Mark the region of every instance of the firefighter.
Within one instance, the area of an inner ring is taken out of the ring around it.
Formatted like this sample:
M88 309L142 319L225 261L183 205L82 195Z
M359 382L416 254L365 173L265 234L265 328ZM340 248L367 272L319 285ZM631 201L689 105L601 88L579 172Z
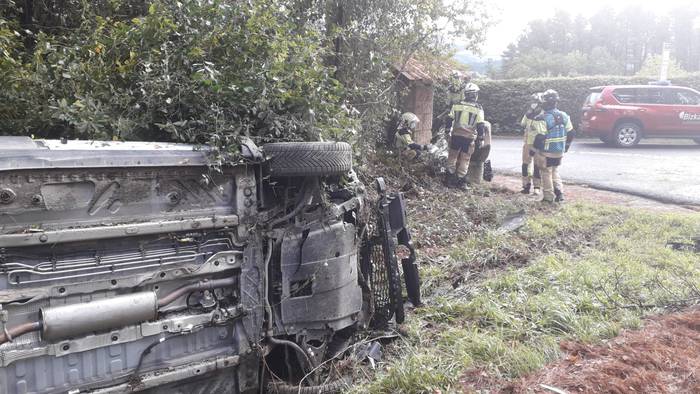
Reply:
M539 167L534 165L535 151L533 147L533 143L536 136L546 131L541 122L535 121L535 118L542 113L542 93L536 93L532 95L532 101L528 109L521 120L521 125L524 130L524 137L522 155L522 187L521 194L530 194L532 185L534 188L534 194L539 196L541 185Z
M459 103L463 100L464 90L471 79L470 75L465 75L457 71L453 71L450 75L447 81L447 108L436 117L437 123L434 122L434 125L445 125L446 132L449 133L449 121L446 119L452 106Z
M450 105L457 104L462 101L463 96L465 87L469 83L470 79L469 77L463 77L461 73L457 71L453 71L450 76L449 80L448 89L448 100Z
M463 100L452 106L449 115L448 126L451 130L447 168L446 184L451 187L467 188L467 176L469 162L474 150L482 147L484 142L484 132L485 128L483 107L477 103L479 88L475 83L468 83L465 88Z
M467 177L468 184L473 185L482 183L482 179L490 180L488 175L484 175L484 165L488 158L491 148L491 125L489 121L484 121L484 136L483 145L479 148L475 149L470 159L468 168Z
M534 119L547 130L544 134L538 134L535 138L533 144L537 151L535 162L540 169L544 202L564 202L563 185L559 173L559 169L564 153L568 152L574 137L574 130L569 115L556 108L560 97L555 90L549 89L542 94L543 112Z
M395 146L398 150L401 156L409 160L414 160L419 158L423 150L427 150L427 145L416 144L413 139L413 134L421 120L414 114L410 112L407 112L402 114L395 137Z

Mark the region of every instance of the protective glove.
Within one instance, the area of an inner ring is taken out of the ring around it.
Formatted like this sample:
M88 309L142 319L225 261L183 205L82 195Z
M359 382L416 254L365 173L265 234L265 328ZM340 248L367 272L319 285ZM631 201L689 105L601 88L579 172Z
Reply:
M571 146L575 136L575 132L573 130L567 133L567 135L565 148L565 152L568 152L570 147Z
M480 149L483 145L484 141L484 136L482 135L478 135L475 141L475 147L476 149Z
M533 143L533 147L538 150L544 150L544 143L545 145L546 136L542 134L540 134L536 136Z
M451 130L453 123L453 119L451 118L447 118L447 119L445 122L445 126L446 134L450 135L449 134L449 133Z

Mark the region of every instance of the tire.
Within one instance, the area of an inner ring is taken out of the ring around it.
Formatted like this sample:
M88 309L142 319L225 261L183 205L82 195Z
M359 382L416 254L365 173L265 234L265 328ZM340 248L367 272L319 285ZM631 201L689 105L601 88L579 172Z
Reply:
M262 145L262 149L268 158L267 167L270 175L278 177L307 176L328 176L345 174L352 169L352 150L350 144L339 142L289 142L287 143L270 143Z
M612 142L616 147L623 148L629 148L634 146L638 144L641 139L642 133L642 129L638 124L630 122L626 122L620 124L616 127L612 136Z

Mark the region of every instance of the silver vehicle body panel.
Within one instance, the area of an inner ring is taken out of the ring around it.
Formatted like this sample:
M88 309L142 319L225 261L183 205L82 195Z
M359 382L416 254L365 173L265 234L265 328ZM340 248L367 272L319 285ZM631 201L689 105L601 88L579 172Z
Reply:
M45 311L43 332L37 330L0 344L0 394L79 392L207 392L212 389L245 393L258 391L261 342L270 334L325 342L334 332L354 324L363 302L358 277L356 226L342 219L361 204L356 201L316 206L313 214L302 212L304 223L282 223L276 228L265 228L261 223L275 215L283 217L289 200L269 191L260 161L211 170L207 149L185 144L34 140L21 137L0 137L0 334L13 327L42 320L41 311ZM154 311L152 304L196 283L232 278L235 285L201 291L188 291ZM276 270L270 289L280 290L280 299L271 306L277 319L272 333L264 328L268 290L263 285L270 270ZM299 283L310 278L313 285L307 294L292 294ZM258 148L248 141L244 147L260 159ZM266 272L266 256L274 256ZM289 182L290 191L301 182Z

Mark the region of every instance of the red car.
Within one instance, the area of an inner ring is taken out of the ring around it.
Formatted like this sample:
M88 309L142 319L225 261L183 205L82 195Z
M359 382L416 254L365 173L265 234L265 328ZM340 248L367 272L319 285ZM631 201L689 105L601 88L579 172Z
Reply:
M675 138L692 139L700 145L700 92L689 88L676 86L636 85L593 87L583 106L580 130L585 134L599 137L604 142L619 147L633 147L643 138Z

